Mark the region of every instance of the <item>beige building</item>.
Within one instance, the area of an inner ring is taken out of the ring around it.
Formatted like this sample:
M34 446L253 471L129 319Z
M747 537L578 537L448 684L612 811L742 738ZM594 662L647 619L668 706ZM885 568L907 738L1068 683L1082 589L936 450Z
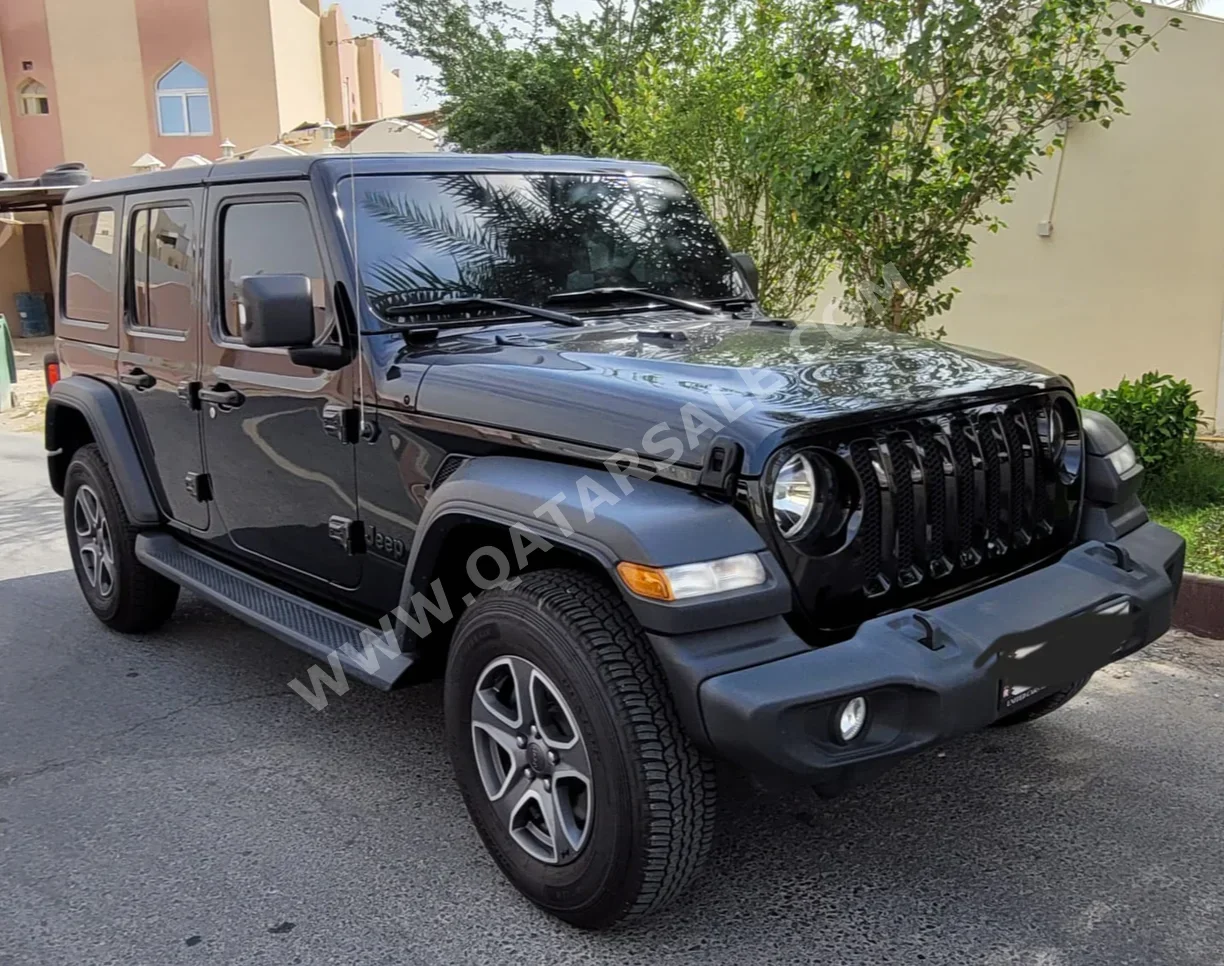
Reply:
M1000 210L1009 227L995 235L983 233L974 251L974 265L949 280L961 290L950 313L940 318L951 341L988 348L1032 360L1072 377L1079 392L1089 392L1156 369L1191 381L1211 427L1224 432L1224 163L1224 20L1149 6L1147 24L1154 29L1172 16L1180 16L1184 29L1162 31L1158 51L1142 51L1124 70L1126 115L1118 116L1108 130L1095 124L1070 126L1064 150L1044 164L1042 176L1020 183L1013 202ZM820 300L817 317L837 294L829 292Z
M97 178L131 174L134 162L145 154L169 167L184 157L218 158L227 139L241 150L272 143L298 126L329 121L341 127L403 113L400 76L384 67L377 40L355 37L338 4L325 8L317 0L0 0L0 69L6 95L0 103L0 127L10 175L29 178L65 161L83 161Z

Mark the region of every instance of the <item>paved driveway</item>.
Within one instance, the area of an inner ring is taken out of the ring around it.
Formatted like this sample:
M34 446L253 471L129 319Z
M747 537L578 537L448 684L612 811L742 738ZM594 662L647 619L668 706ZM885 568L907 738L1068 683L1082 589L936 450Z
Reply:
M610 935L584 935L543 917L503 883L466 821L442 750L438 686L384 694L357 688L318 713L285 687L310 664L307 658L188 597L165 630L141 638L111 635L92 619L78 593L61 537L58 504L46 489L38 437L0 437L0 965L49 964L567 964L962 963L1222 963L1224 952L1224 646L1171 639L1099 676L1075 704L1038 725L977 736L909 761L873 786L825 803L805 794L773 796L728 773L717 853L691 894L667 915Z

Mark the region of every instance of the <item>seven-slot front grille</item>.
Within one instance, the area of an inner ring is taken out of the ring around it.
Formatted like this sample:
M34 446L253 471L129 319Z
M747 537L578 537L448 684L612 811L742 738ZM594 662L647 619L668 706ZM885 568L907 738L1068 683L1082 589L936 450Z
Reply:
M838 475L855 490L852 510L841 548L816 550L813 543L779 541L776 545L795 581L798 598L817 627L831 629L848 626L882 612L953 596L962 588L1002 578L1043 561L1074 542L1082 480L1060 472L1051 436L1060 425L1071 446L1079 442L1078 414L1071 395L1055 391L934 414L883 421L863 427L829 431L810 443L843 469Z

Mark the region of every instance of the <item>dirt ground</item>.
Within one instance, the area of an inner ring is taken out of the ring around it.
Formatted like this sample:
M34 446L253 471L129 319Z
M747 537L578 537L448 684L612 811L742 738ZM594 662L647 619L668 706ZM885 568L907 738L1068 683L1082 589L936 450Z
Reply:
M46 399L43 360L45 353L54 350L54 338L22 339L13 339L14 354L17 370L17 382L14 388L18 403L14 408L0 411L0 430L24 432L41 432Z

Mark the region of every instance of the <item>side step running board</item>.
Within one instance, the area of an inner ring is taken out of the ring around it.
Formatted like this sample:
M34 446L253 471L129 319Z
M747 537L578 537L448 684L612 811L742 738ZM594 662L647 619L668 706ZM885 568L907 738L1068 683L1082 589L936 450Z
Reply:
M246 622L320 659L325 665L333 653L347 674L383 690L389 690L413 663L413 655L395 651L394 645L385 645L387 653L372 644L382 636L380 630L331 611L253 577L191 549L167 533L138 534L135 555L151 569L189 589Z

